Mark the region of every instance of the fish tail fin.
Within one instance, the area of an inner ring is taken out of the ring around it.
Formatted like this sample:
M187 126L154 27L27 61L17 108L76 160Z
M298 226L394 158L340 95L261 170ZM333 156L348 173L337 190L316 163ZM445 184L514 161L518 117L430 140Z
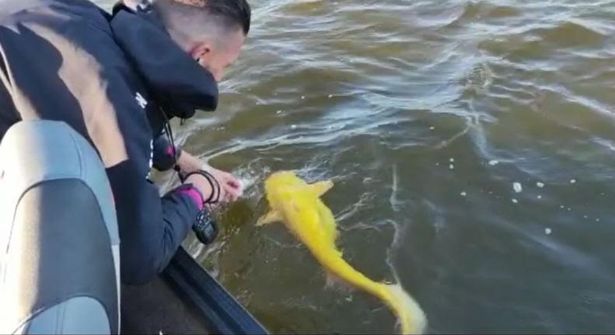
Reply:
M394 312L398 319L401 329L401 334L423 334L427 321L424 313L416 301L398 284L381 284L382 299Z

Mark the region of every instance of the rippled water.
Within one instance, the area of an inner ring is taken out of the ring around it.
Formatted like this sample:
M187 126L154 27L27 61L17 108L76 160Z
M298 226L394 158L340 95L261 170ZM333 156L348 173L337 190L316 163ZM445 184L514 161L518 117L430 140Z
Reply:
M615 332L615 222L613 204L615 190L615 1L538 1L516 0L484 1L364 1L350 0L322 1L254 0L254 26L245 52L222 86L224 92L219 111L188 122L179 132L186 149L210 158L213 165L237 172L249 185L246 198L222 212L223 233L215 247L207 251L190 242L190 250L273 332L389 333L395 330L395 320L378 301L359 292L328 286L322 271L305 248L298 244L281 225L258 229L253 224L266 209L261 182L270 171L296 169L309 180L333 178L337 186L323 198L338 217L341 234L339 243L348 261L375 279L399 280L423 307L429 320L429 332Z

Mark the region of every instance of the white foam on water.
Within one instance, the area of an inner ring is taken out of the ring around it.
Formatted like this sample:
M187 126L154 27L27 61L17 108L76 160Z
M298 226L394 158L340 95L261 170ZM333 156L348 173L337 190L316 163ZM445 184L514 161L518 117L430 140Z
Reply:
M440 142L440 143L433 146L432 147L432 148L437 150L442 149L446 147L450 144L454 142L458 139L465 135L469 132L472 127L473 129L472 125L468 124L465 129L461 131L449 138Z
M456 167L452 164L450 164L449 167L450 170L454 170L455 168Z
M488 164L491 166L495 166L499 164L499 161L495 160L490 160Z
M461 192L460 194L462 197L466 197L467 195L468 194L464 191L465 192Z
M542 199L542 195L538 195L537 198L538 199Z
M452 164L453 162L454 164L455 160L454 158L450 158L449 160Z
M432 131L436 129L434 126L430 126L429 129L430 130Z
M561 210L562 209L565 209L565 206L564 205L560 205Z
M523 190L522 184L518 182L514 182L513 184L513 188L516 193L521 193Z
M331 94L329 94L328 97L330 99L334 96Z
M544 188L545 186L545 184L541 182L537 182L536 185L538 188Z
M545 228L545 234L547 235L551 235L552 233L552 229L550 228Z
M291 129L297 129L297 125L293 125L295 124L291 125Z
M575 184L577 182L576 179L571 179L570 182L571 184Z
M391 194L389 198L389 201L392 209L397 212L399 209L400 202L398 199L398 187L399 181L397 169L397 165L393 165L392 170L392 177Z
M519 201L517 199L513 198L511 201L515 204L518 204Z

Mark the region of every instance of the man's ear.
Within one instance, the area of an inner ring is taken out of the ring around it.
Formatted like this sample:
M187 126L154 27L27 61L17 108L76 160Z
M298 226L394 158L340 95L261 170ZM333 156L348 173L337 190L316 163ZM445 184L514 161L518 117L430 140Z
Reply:
M199 42L194 45L191 49L190 53L190 57L196 61L203 60L207 61L209 56L211 53L211 47L209 43L205 42Z

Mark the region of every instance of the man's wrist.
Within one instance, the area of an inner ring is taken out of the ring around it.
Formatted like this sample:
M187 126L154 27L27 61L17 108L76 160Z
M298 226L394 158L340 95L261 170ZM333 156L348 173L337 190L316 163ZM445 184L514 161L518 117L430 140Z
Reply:
M176 159L175 157L176 162L176 166L178 171L185 171L186 169L186 165L185 158L188 156L184 154L182 149L180 148L179 147L176 153Z

